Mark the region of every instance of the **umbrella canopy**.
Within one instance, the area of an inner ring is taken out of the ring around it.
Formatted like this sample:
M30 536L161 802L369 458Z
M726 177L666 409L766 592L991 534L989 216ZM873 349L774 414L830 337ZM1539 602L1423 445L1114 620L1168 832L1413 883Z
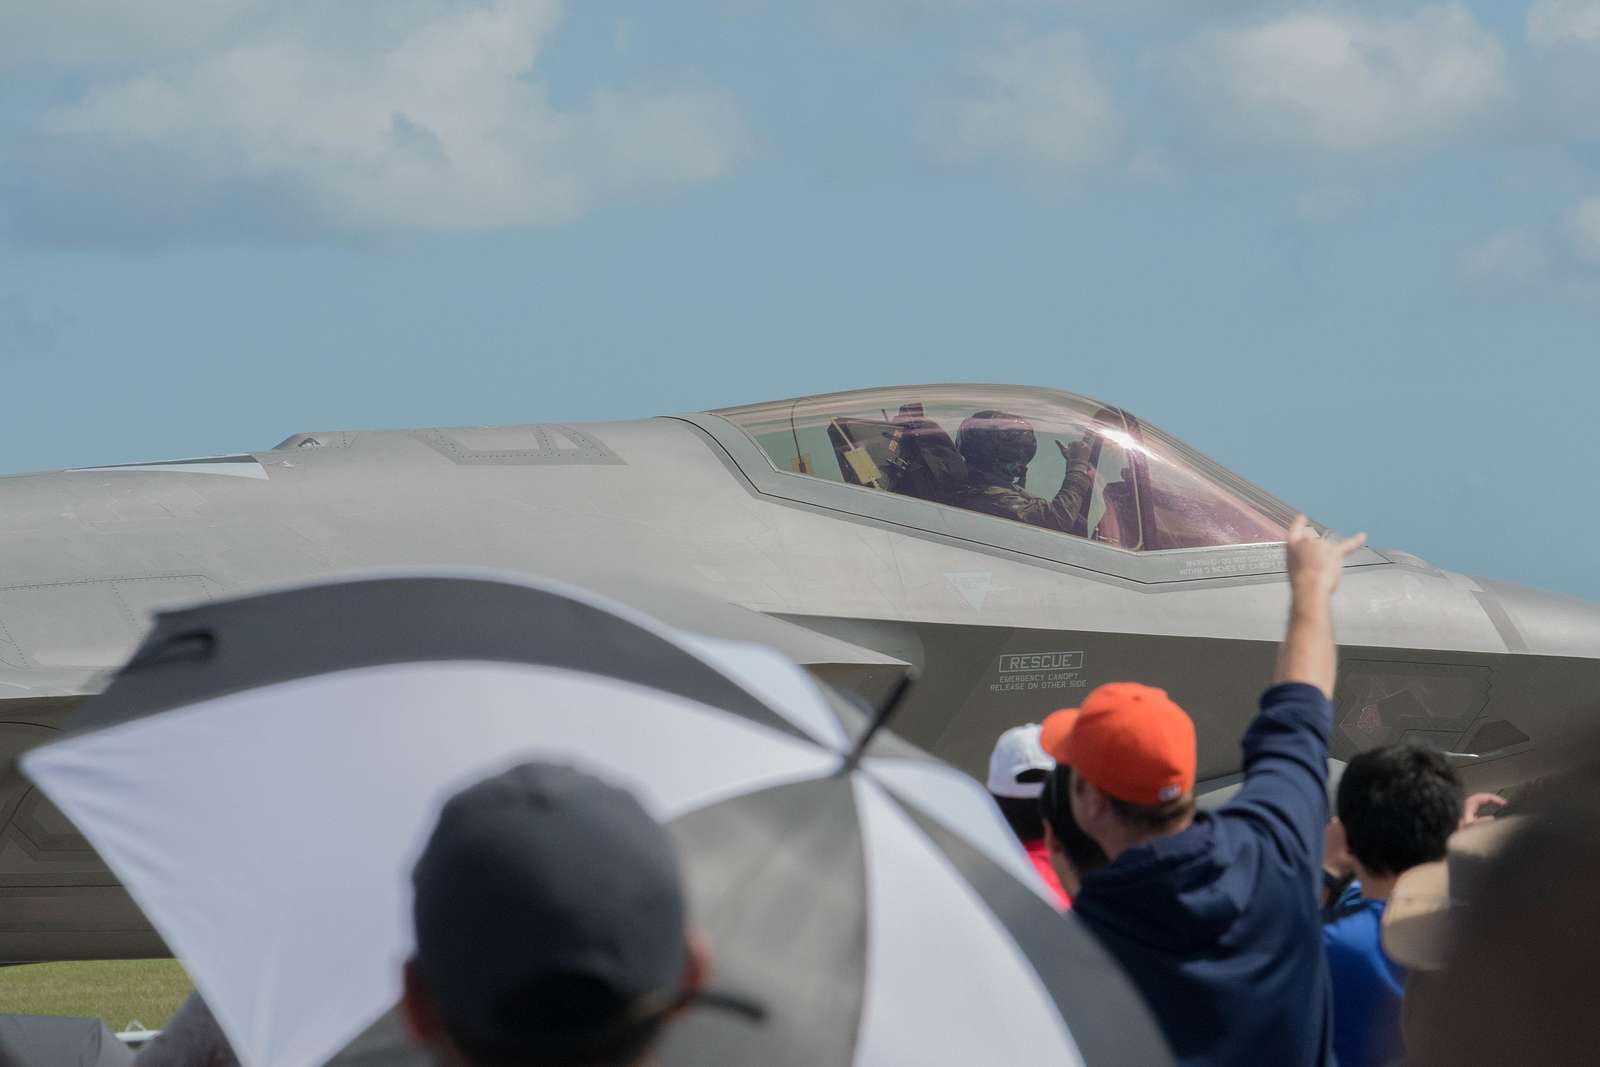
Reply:
M127 668L79 714L84 731L25 755L24 770L89 839L182 960L245 1064L322 1063L393 1004L411 945L408 872L445 798L466 784L527 758L567 760L633 789L681 843L695 921L708 932L719 981L765 1000L770 1016L760 1027L699 1012L670 1034L667 1063L865 1064L1013 1062L1160 1064L1169 1060L1146 1010L1109 959L1075 922L1058 917L989 796L971 779L884 736L867 759L849 759L855 718L784 657L757 646L686 635L576 589L461 575L382 577L295 588L165 615Z

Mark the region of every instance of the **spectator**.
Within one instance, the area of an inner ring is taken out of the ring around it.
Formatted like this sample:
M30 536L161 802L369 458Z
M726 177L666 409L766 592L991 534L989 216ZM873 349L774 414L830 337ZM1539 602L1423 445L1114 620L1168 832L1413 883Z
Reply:
M1365 541L1362 535L1343 542L1321 540L1301 517L1288 532L1287 555L1292 607L1276 675L1242 743L1244 782L1235 799L1216 811L1196 813L1193 795L1196 759L1194 723L1162 690L1126 683L1103 686L1088 695L1081 708L1057 713L1043 724L1042 745L1056 760L1072 767L1070 803L1078 822L1110 857L1106 867L1084 874L1073 911L1120 962L1151 1005L1180 1063L1290 1066L1332 1063L1331 998L1314 894L1327 811L1327 749L1337 652L1333 639L1331 602L1346 558Z
M686 932L684 895L670 837L630 794L567 766L529 762L469 788L448 801L414 871L416 952L404 970L403 1010L414 1036L439 1063L458 1065L582 1065L586 1067L629 1067L646 1062L666 1023L700 993L707 965L703 949Z
M1050 864L1069 896L1077 894L1083 874L1104 867L1108 859L1100 846L1084 832L1073 817L1070 800L1071 792L1071 768L1064 764L1057 764L1046 779L1038 805L1045 831L1045 841Z
M1401 1055L1401 1008L1406 978L1405 970L1385 955L1380 942L1381 919L1397 880L1415 866L1444 859L1448 839L1463 818L1462 785L1447 759L1434 748L1415 744L1396 744L1362 752L1349 761L1336 795L1337 821L1330 825L1348 853L1355 880L1322 929L1333 993L1334 1049L1340 1067L1381 1067Z
M1045 779L1055 764L1039 745L1040 725L1031 723L1011 728L1000 735L992 752L987 780L987 788L1014 833L1018 837L1040 877L1062 911L1070 907L1070 899L1058 877L1045 841L1045 831L1039 800Z
M1335 815L1325 828L1322 897L1323 921L1330 924L1358 904L1362 897L1343 826ZM1507 799L1493 792L1481 792L1469 796L1465 801L1457 829L1504 814L1509 810ZM1329 806L1335 809L1338 786L1345 763L1334 759L1329 759Z

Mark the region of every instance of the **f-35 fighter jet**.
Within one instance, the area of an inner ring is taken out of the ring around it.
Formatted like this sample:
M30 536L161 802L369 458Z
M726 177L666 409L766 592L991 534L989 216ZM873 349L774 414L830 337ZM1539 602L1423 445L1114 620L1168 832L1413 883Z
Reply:
M342 572L418 566L478 566L569 579L621 598L689 629L771 642L830 682L876 701L912 667L921 677L893 724L903 737L976 772L1000 730L1074 703L1099 682L1132 678L1167 688L1197 720L1202 788L1225 788L1239 771L1238 738L1270 673L1287 606L1281 539L1295 510L1127 411L1063 392L985 384L870 389L632 422L303 433L261 452L0 478L0 756L9 757L72 726L74 708L136 645L156 609ZM1600 608L1577 600L1442 570L1401 551L1366 549L1351 557L1336 610L1343 655L1331 752L1338 758L1398 738L1422 738L1453 754L1474 789L1523 781L1600 709ZM0 780L0 960L98 958L161 952L153 934L74 829L11 769Z

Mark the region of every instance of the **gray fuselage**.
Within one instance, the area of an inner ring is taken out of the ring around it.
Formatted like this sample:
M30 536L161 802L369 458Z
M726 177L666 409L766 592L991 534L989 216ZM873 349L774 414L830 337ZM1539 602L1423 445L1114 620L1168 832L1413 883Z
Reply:
M900 735L977 774L1000 730L1075 703L1090 686L1130 678L1166 687L1197 721L1202 781L1221 785L1239 770L1238 738L1270 673L1288 602L1279 547L1259 545L1140 555L1085 542L1040 555L999 517L945 514L936 504L891 501L861 485L828 485L776 468L726 419L703 414L625 423L301 434L273 450L228 458L0 477L0 744L9 756L50 738L135 646L156 609L359 569L477 566L568 579L626 597L631 583L682 589L834 638L805 659L817 674L874 701L911 665L920 678L893 725ZM1454 753L1472 787L1505 787L1537 773L1600 708L1600 609L1580 601L1440 570L1404 553L1366 550L1351 561L1336 606L1343 655L1331 751L1336 757L1401 737L1423 737ZM81 837L11 769L0 782L0 883L21 920L0 924L0 958L16 960L146 955L161 947Z

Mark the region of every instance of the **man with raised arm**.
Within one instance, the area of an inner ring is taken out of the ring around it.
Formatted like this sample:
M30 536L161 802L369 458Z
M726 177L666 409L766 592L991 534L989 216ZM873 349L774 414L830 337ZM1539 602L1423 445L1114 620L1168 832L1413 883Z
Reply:
M1196 763L1194 726L1188 715L1161 690L1117 682L1092 691L1080 707L1054 714L1044 723L1040 742L1057 761L1073 767L1070 801L1075 819L1110 857L1107 866L1084 874L1073 910L1127 971L1148 1001L1181 1065L1331 1065L1331 997L1316 896L1327 811L1327 751L1336 663L1331 604L1346 558L1364 543L1364 534L1342 542L1321 539L1301 516L1288 532L1287 557L1292 607L1275 677L1242 741L1244 782L1234 801L1214 812L1196 812L1193 793Z

